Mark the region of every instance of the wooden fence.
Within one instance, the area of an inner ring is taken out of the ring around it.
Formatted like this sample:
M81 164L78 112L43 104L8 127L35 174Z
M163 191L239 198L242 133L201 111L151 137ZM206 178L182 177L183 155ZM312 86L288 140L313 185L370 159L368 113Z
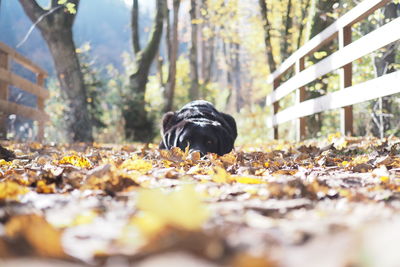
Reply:
M400 92L400 71L385 75L356 85L352 85L352 62L400 39L400 18L397 18L357 40L352 43L352 26L389 2L391 0L365 0L344 15L323 31L309 41L282 63L276 71L269 77L268 82L273 85L273 92L266 97L266 105L273 105L273 115L267 119L268 126L274 128L273 137L278 140L278 125L288 121L297 120L296 129L297 140L305 139L306 121L304 117L328 110L341 108L341 134L353 135L353 118L352 105L385 96ZM322 76L338 69L340 70L340 82L341 90L324 95L313 99L305 100L306 85ZM339 46L338 50L312 66L305 68L305 58L334 40L338 38ZM296 104L279 112L279 100L296 90ZM284 74L288 71L295 66L295 74L285 82L280 82Z
M47 77L47 73L28 59L19 54L13 49L2 43L0 43L0 136L5 137L7 133L7 117L11 114L13 114L34 120L38 122L38 130L37 137L38 141L42 141L44 136L44 124L49 119L47 114L44 111L44 101L49 95L48 91L44 88L45 78ZM9 89L10 85L18 88L34 95L37 96L37 108L33 108L8 101ZM11 62L13 61L32 72L36 75L36 84L16 74L11 71Z

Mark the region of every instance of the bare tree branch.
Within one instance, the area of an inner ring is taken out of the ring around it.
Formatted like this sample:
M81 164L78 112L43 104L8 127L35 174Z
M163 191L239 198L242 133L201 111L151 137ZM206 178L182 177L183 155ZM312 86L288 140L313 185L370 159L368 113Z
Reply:
M24 44L27 40L34 29L38 23L39 23L47 16L54 12L58 9L62 7L63 6L58 6L56 7L55 7L46 12L38 18L34 24L32 24L30 28L22 40L17 44L16 48L18 48Z

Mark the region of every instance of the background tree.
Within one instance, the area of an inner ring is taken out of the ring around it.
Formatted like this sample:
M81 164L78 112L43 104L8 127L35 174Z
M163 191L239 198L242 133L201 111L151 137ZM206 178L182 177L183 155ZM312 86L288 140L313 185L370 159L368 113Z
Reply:
M199 99L199 86L198 63L198 22L197 17L198 10L196 0L191 0L190 14L191 26L191 43L189 55L190 65L190 69L191 85L189 93L189 98L192 100Z
M166 92L165 96L166 100L164 111L169 111L173 109L173 103L175 90L176 80L176 64L178 56L179 43L178 34L179 12L180 4L180 0L173 0L173 20L172 29L168 26L169 31L167 35L168 53L169 68ZM169 16L165 19L167 19L169 24ZM172 37L171 35L172 32Z
M62 1L54 0L50 1L50 10L43 9L35 0L19 0L25 12L34 24L36 22L39 29L49 48L53 58L58 78L61 88L67 97L68 114L66 119L73 141L93 141L92 130L92 122L89 115L87 105L87 93L85 88L80 64L76 53L76 49L72 33L72 28L79 4L79 0Z
M276 69L276 65L277 63L272 50L271 31L271 24L269 20L267 12L268 12L266 1L267 0L259 0L260 13L261 15L263 28L264 30L264 40L268 63L270 71L270 73L273 73Z
M385 134L385 132L391 129L391 124L390 117L392 114L392 101L393 97L389 96L387 97L383 97L373 102L373 106L372 119L373 122L372 133L376 136L383 138ZM374 59L375 75L378 77L396 71L394 64L396 59L396 53L399 47L399 42L396 42L389 45L382 49L380 53L375 56ZM383 17L379 24L382 25L398 17L400 10L399 11L400 4L396 3L390 3L386 5L383 11Z
M165 4L165 0L156 0L156 13L154 19L153 28L149 38L149 40L145 48L141 49L139 37L138 14L139 7L138 0L134 0L132 10L131 16L132 38L133 48L135 55L135 68L133 73L130 77L130 89L128 94L123 97L123 114L125 121L125 135L128 140L143 141L147 142L152 140L154 135L153 124L146 111L145 104L146 106L145 100L146 86L148 79L150 68L158 50L162 34L164 13Z
M321 32L335 21L335 17L331 17L334 12L334 7L339 4L339 0L335 0L333 1L317 1L314 5L313 10L316 11L312 14L310 14L312 17L312 23L310 35L310 39L312 38ZM314 90L307 90L306 98L315 98L326 94L328 87L325 77L320 77L314 82L309 85ZM319 113L320 114L313 115L306 118L308 120L307 125L307 129L308 135L312 136L316 136L319 130L322 126L323 121L323 114ZM321 60L324 56L331 54L336 49L337 44L331 43L332 44L326 45L319 50L318 53L315 53L310 57L310 61L314 64Z

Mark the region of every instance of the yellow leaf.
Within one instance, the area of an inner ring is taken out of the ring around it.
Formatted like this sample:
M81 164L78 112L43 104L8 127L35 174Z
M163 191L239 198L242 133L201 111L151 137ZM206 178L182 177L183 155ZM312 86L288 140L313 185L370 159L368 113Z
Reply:
M12 162L5 161L4 159L0 159L0 166L8 166L12 165Z
M339 191L339 195L342 197L347 197L351 195L350 191L346 189L340 189Z
M76 8L74 3L68 3L65 5L69 13L74 14L76 14Z
M185 185L180 190L167 194L159 189L142 190L139 194L137 202L137 207L146 213L151 214L151 216L158 218L160 223L190 230L198 230L208 218L208 212L201 200L199 194L195 191L193 186ZM152 223L156 225L153 221Z
M62 158L59 162L59 164L70 164L77 167L82 168L88 168L92 167L90 160L83 156L74 155L70 155L72 156L66 156Z
M155 235L161 231L165 226L165 222L158 217L151 213L141 213L141 214L131 219L130 224L132 224L139 228L139 229L145 236L150 237L154 236Z
M340 132L336 132L336 133L329 134L328 136L328 140L329 142L333 142L335 138L336 139L337 139L341 137L341 133Z
M0 182L0 200L8 200L6 199L13 200L17 200L19 195L25 194L29 191L28 189L24 187L19 185L18 183L7 181L3 182Z
M95 211L89 210L76 216L72 223L72 225L79 225L88 224L92 223L97 216L98 215Z
M369 161L369 157L366 155L363 155L355 157L352 161L352 164L356 165L357 164L367 163Z
M380 179L382 183L388 183L390 180L391 179L387 176L381 176Z
M349 162L348 161L345 161L341 162L342 167L343 166L345 166L349 165Z
M41 180L40 179L37 183L37 187L36 190L38 193L42 193L47 194L54 193L56 192L55 185L54 183L49 185L47 185L45 181Z
M135 156L133 158L125 160L121 165L120 168L123 169L130 170L134 170L138 171L142 173L146 173L152 169L153 167L152 163L146 160L138 158L139 157Z
M161 161L163 165L163 167L168 168L172 166L173 162L172 162L168 160L163 160Z
M212 180L217 183L227 183L231 182L231 177L229 173L224 169L220 167L215 167L214 169L214 173L212 176Z
M245 184L261 184L266 182L259 178L248 177L242 176L236 176L231 178L235 179L234 180L240 183Z
M318 52L314 52L314 54L313 54L316 59L320 59L324 58L327 54L327 52L325 51L322 51Z

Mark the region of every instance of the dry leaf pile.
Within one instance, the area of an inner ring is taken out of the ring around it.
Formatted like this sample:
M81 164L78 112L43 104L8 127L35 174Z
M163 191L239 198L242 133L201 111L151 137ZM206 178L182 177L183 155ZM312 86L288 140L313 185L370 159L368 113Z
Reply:
M223 156L209 154L205 157L175 148L170 151L160 150L154 145L107 145L103 144L47 145L36 143L24 144L3 142L0 152L0 264L6 266L23 266L28 262L46 263L56 266L98 265L125 266L132 264L143 266L177 265L215 266L399 266L400 260L396 241L400 236L400 139L348 138L332 135L324 141L298 144L273 142L260 147L246 146Z

